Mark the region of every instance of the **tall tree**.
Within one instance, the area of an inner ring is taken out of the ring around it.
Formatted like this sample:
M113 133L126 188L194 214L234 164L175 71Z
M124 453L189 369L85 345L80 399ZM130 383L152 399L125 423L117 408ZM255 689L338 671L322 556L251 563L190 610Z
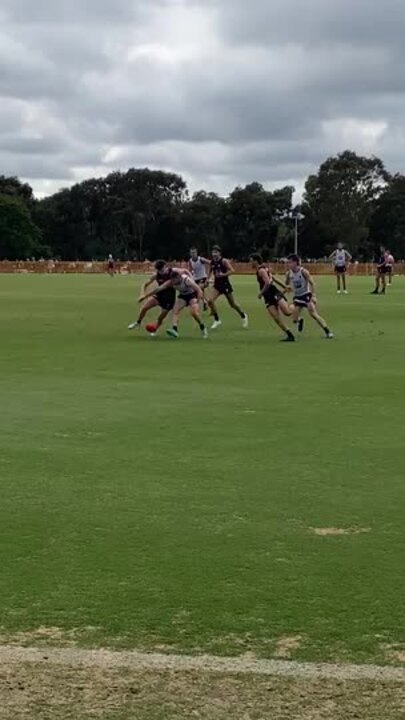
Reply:
M0 258L12 260L19 259L25 259L34 255L42 251L41 244L41 234L39 229L33 222L29 211L23 199L17 195L4 194L0 194Z
M394 255L398 259L405 259L405 175L397 174L391 178L389 183L375 203L374 207L374 211L371 223L371 237L375 251L379 244L384 244Z
M381 193L389 179L389 175L385 169L382 161L375 157L362 157L348 150L335 157L331 157L322 164L317 175L313 175L308 178L305 188L303 210L305 217L303 236L306 253L318 256L328 251L339 242L343 242L355 256L359 254L367 247L369 236L369 227L374 203Z

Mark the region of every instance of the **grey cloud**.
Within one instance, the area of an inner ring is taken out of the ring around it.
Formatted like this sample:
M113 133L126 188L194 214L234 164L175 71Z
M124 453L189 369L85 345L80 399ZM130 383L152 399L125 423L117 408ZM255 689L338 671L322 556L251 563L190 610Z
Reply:
M194 188L200 183L227 190L234 184L255 179L270 184L293 181L302 186L303 179L328 155L349 146L361 152L381 153L391 168L398 169L405 163L405 143L402 130L405 102L403 23L405 10L402 0L389 0L382 6L371 0L309 0L304 5L301 0L123 0L58 0L2 0L0 11L0 172L18 173L48 188L47 180L61 181L139 164L172 169L190 178Z

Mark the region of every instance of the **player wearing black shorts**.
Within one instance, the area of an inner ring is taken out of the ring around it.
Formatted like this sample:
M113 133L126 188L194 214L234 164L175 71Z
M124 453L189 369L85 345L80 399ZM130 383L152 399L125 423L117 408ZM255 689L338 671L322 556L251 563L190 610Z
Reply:
M388 254L384 246L380 246L380 255L377 262L377 269L375 281L375 289L370 293L376 295L381 294L385 295L386 291L387 279L389 272Z
M267 310L269 314L274 321L286 335L284 342L294 342L295 338L282 319L282 314L288 317L292 315L286 298L283 293L281 288L285 289L285 285L279 281L275 280L269 267L264 264L261 254L253 254L250 259L253 268L256 272L256 276L259 287L259 300L263 299Z
M108 258L107 265L107 270L110 277L113 277L114 275L115 270L114 261L112 254L110 254Z
M164 294L169 290L173 289L179 293L173 309L173 327L167 330L167 333L170 337L178 339L179 335L179 317L182 311L188 307L193 318L199 326L204 339L208 338L208 333L204 323L201 318L200 313L200 303L203 299L203 292L198 284L192 277L190 272L184 270L176 269L162 286L156 292L157 297ZM143 299L147 299L153 291L145 295Z
M148 296L142 307L137 320L128 326L129 330L137 329L141 326L145 317L153 308L160 307L161 311L156 324L156 333L169 313L173 310L176 299L176 292L174 287L168 287L160 293L155 290L152 294ZM155 272L143 286L141 294L141 297L145 296L148 288L154 284L159 287L163 285L174 276L177 276L177 272L170 267L166 261L162 260L158 260L155 264Z
M229 279L234 271L230 261L222 257L222 252L220 246L214 246L212 250L212 258L210 268L210 273L214 278L213 294L209 301L208 300L211 313L214 318L214 322L211 329L215 330L223 324L219 317L216 305L216 302L220 296L225 296L229 305L242 319L244 328L247 329L249 325L248 316L240 307L236 302L234 296L234 291Z

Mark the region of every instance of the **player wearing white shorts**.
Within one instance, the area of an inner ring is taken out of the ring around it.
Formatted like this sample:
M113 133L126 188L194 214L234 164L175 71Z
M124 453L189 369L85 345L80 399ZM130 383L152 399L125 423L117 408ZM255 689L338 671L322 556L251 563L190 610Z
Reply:
M337 281L337 291L339 295L341 293L342 285L344 294L348 294L346 280L347 270L352 258L351 254L344 248L343 243L339 243L337 249L331 254L330 258L333 262Z
M299 332L303 332L304 322L301 313L303 309L307 309L309 314L324 331L326 338L332 339L334 336L327 325L325 321L317 312L314 282L309 271L302 267L300 259L297 255L291 255L288 260L289 269L286 276L286 285L288 289L293 291L293 322L298 325Z

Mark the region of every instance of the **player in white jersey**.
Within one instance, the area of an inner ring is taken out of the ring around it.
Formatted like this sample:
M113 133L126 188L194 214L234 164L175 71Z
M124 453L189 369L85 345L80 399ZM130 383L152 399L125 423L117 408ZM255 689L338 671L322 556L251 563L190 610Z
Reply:
M352 259L351 254L344 248L343 243L339 243L337 249L331 254L330 258L333 263L337 281L337 290L338 294L341 294L342 286L344 294L348 293L347 289L346 278L348 267Z
M288 263L289 269L286 276L286 285L288 289L293 291L293 322L298 325L299 332L303 332L304 322L301 313L303 309L307 309L310 315L324 331L326 338L331 339L334 337L327 324L317 311L314 282L310 273L301 264L299 256L295 255L291 255L288 259Z
M199 304L203 299L203 292L199 286L188 271L174 269L171 276L155 293L158 297L159 293L164 293L172 287L177 291L178 295L173 311L173 326L166 332L170 337L177 338L179 337L178 327L180 314L186 307L190 307L191 315L198 324L204 339L208 338L208 333L204 323L201 321ZM145 300L151 293L144 296L141 300Z
M199 255L197 248L191 248L190 252L189 269L195 282L197 283L202 290L203 294L203 303L204 311L208 309L208 304L205 295L205 290L208 286L208 274L210 266L210 260L207 259Z
M388 286L392 285L392 280L394 269L395 260L390 250L386 250L386 265L388 272Z

